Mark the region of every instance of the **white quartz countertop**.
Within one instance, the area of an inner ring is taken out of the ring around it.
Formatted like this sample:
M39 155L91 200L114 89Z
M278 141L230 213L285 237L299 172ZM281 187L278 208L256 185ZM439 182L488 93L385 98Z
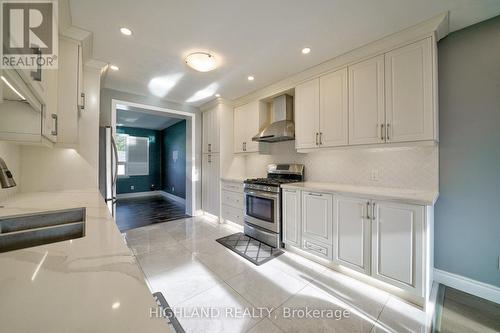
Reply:
M150 308L157 306L144 280L143 274L125 243L100 194L96 191L85 191L47 192L18 194L0 203L0 217L5 216L80 207L86 207L86 235L82 238L8 252L0 253L0 331L7 332L171 332L163 318L150 318Z
M439 195L439 192L429 191L423 191L406 189L370 186L362 186L324 182L301 182L297 183L294 183L282 185L282 188L296 189L314 191L319 191L360 196L375 199L398 201L422 205L434 205Z
M224 181L232 182L243 183L246 178L247 180L247 177L235 176L225 176L221 177L221 180Z

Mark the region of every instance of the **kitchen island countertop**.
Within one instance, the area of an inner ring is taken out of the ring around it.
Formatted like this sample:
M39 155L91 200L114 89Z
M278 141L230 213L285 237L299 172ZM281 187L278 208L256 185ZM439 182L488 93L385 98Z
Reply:
M99 192L95 190L88 191L76 191L21 193L0 202L0 217L79 207L86 207L86 229L84 238L76 239L18 250L0 253L0 331L7 332L171 332L164 318L150 318L150 310L156 304L145 282L143 274L125 243Z

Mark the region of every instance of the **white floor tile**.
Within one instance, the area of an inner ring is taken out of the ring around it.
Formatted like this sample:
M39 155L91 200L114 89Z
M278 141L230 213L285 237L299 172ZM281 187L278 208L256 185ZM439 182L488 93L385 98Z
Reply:
M338 299L348 304L357 311L375 320L377 319L386 303L389 299L390 295L386 292L368 285L348 276L330 269L327 269L320 274L310 284Z
M287 300L290 296L296 293L306 285L306 282L298 280L287 274L277 269L265 264L261 266L252 268L226 281L231 287L257 307L277 307Z
M391 296L389 300L386 304L372 332L382 333L380 332L428 332L428 327L426 327L426 313L421 309L397 298Z
M219 276L222 280L227 280L251 268L252 268L253 264L247 260L235 253L227 249L218 243L222 248L222 250L214 253L196 253L194 256Z
M283 331L273 324L269 319L265 318L256 325L249 330L248 333L282 333Z
M189 333L204 332L218 332L222 333L225 332L232 333L245 332L257 323L261 319L243 315L245 310L252 311L252 305L250 304L227 285L221 284L202 293L174 307L174 310L184 330ZM187 318L203 309L212 309L212 316L209 318L201 318L199 317ZM242 314L237 316L235 314Z
M206 254L210 254L223 251L226 249L225 247L212 238L192 238L186 240L180 241L179 244L180 244L195 254L200 254L198 253Z
M194 255L189 251L183 247L179 245L168 247L159 252L141 254L136 256L137 260L145 274L149 277L150 276L160 272L166 271L172 268L184 265L194 260Z
M370 332L376 320L372 320L361 315L351 310L349 306L338 299L322 291L311 285L308 285L292 297L279 308L272 313L270 318L272 322L285 332L309 333L326 332L345 333ZM316 313L312 312L316 309Z
M162 292L170 306L174 306L195 296L223 282L211 271L204 265L197 261L191 261L181 265L173 267L166 271L155 274L149 277L148 280L150 286L154 292L158 291Z
M327 269L326 267L305 258L290 252L286 252L276 258L271 260L266 264L278 269L300 280L305 280L303 281L309 282L315 279L319 274Z

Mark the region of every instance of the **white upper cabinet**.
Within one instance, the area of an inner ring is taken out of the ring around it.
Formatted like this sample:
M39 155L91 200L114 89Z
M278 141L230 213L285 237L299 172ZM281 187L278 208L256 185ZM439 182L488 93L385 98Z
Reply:
M297 149L316 148L319 144L320 99L320 79L316 79L299 84L295 89L295 145Z
M260 130L260 116L262 112L263 104L259 101L255 101L241 106L234 109L234 153L251 152L255 152L259 151L259 143L251 140Z
M384 90L384 56L381 55L350 66L349 67L349 144L353 145L362 144L373 144L385 142L385 121Z
M331 147L348 145L348 97L347 74L347 68L346 68L321 77L320 78L320 106L319 127L320 137L319 139L321 147Z
M435 130L434 91L433 60L431 38L423 40L389 52L385 54L386 114L386 142L401 142L431 140L436 139Z
M300 247L300 223L301 219L300 214L300 191L296 190L288 189L283 189L282 204L283 235L283 241L288 244Z
M295 118L296 140L296 149L343 146L348 144L348 102L347 69L345 68L315 79L308 81L297 86L295 90Z
M220 142L219 144L220 136L220 122L219 118L220 116L219 107L217 106L204 112L203 113L203 153L216 153L220 152Z
M371 222L371 201L365 199L343 196L335 196L334 205L335 209L334 226L333 225L334 245L333 258L335 262L366 274L370 274L370 255L371 251L370 246L371 232L370 228Z
M380 280L421 295L424 281L423 276L424 249L423 244L424 225L425 211L423 206L412 205L389 202L375 202L375 213L372 234L372 276Z
M60 84L58 86L58 110L57 114L59 126L57 130L58 134L58 138L57 143L65 145L74 145L78 143L78 125L80 112L85 112L85 105L81 82L83 77L82 52L82 48L80 42L66 37L61 37L59 43L59 61L58 80Z

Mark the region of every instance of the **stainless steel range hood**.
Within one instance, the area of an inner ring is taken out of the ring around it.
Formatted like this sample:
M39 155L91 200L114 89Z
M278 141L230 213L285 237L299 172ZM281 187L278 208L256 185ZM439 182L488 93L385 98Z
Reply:
M281 95L274 98L271 107L271 123L262 130L262 131L252 138L253 141L266 142L278 142L282 141L295 140L295 128L293 120L293 97L289 95Z

